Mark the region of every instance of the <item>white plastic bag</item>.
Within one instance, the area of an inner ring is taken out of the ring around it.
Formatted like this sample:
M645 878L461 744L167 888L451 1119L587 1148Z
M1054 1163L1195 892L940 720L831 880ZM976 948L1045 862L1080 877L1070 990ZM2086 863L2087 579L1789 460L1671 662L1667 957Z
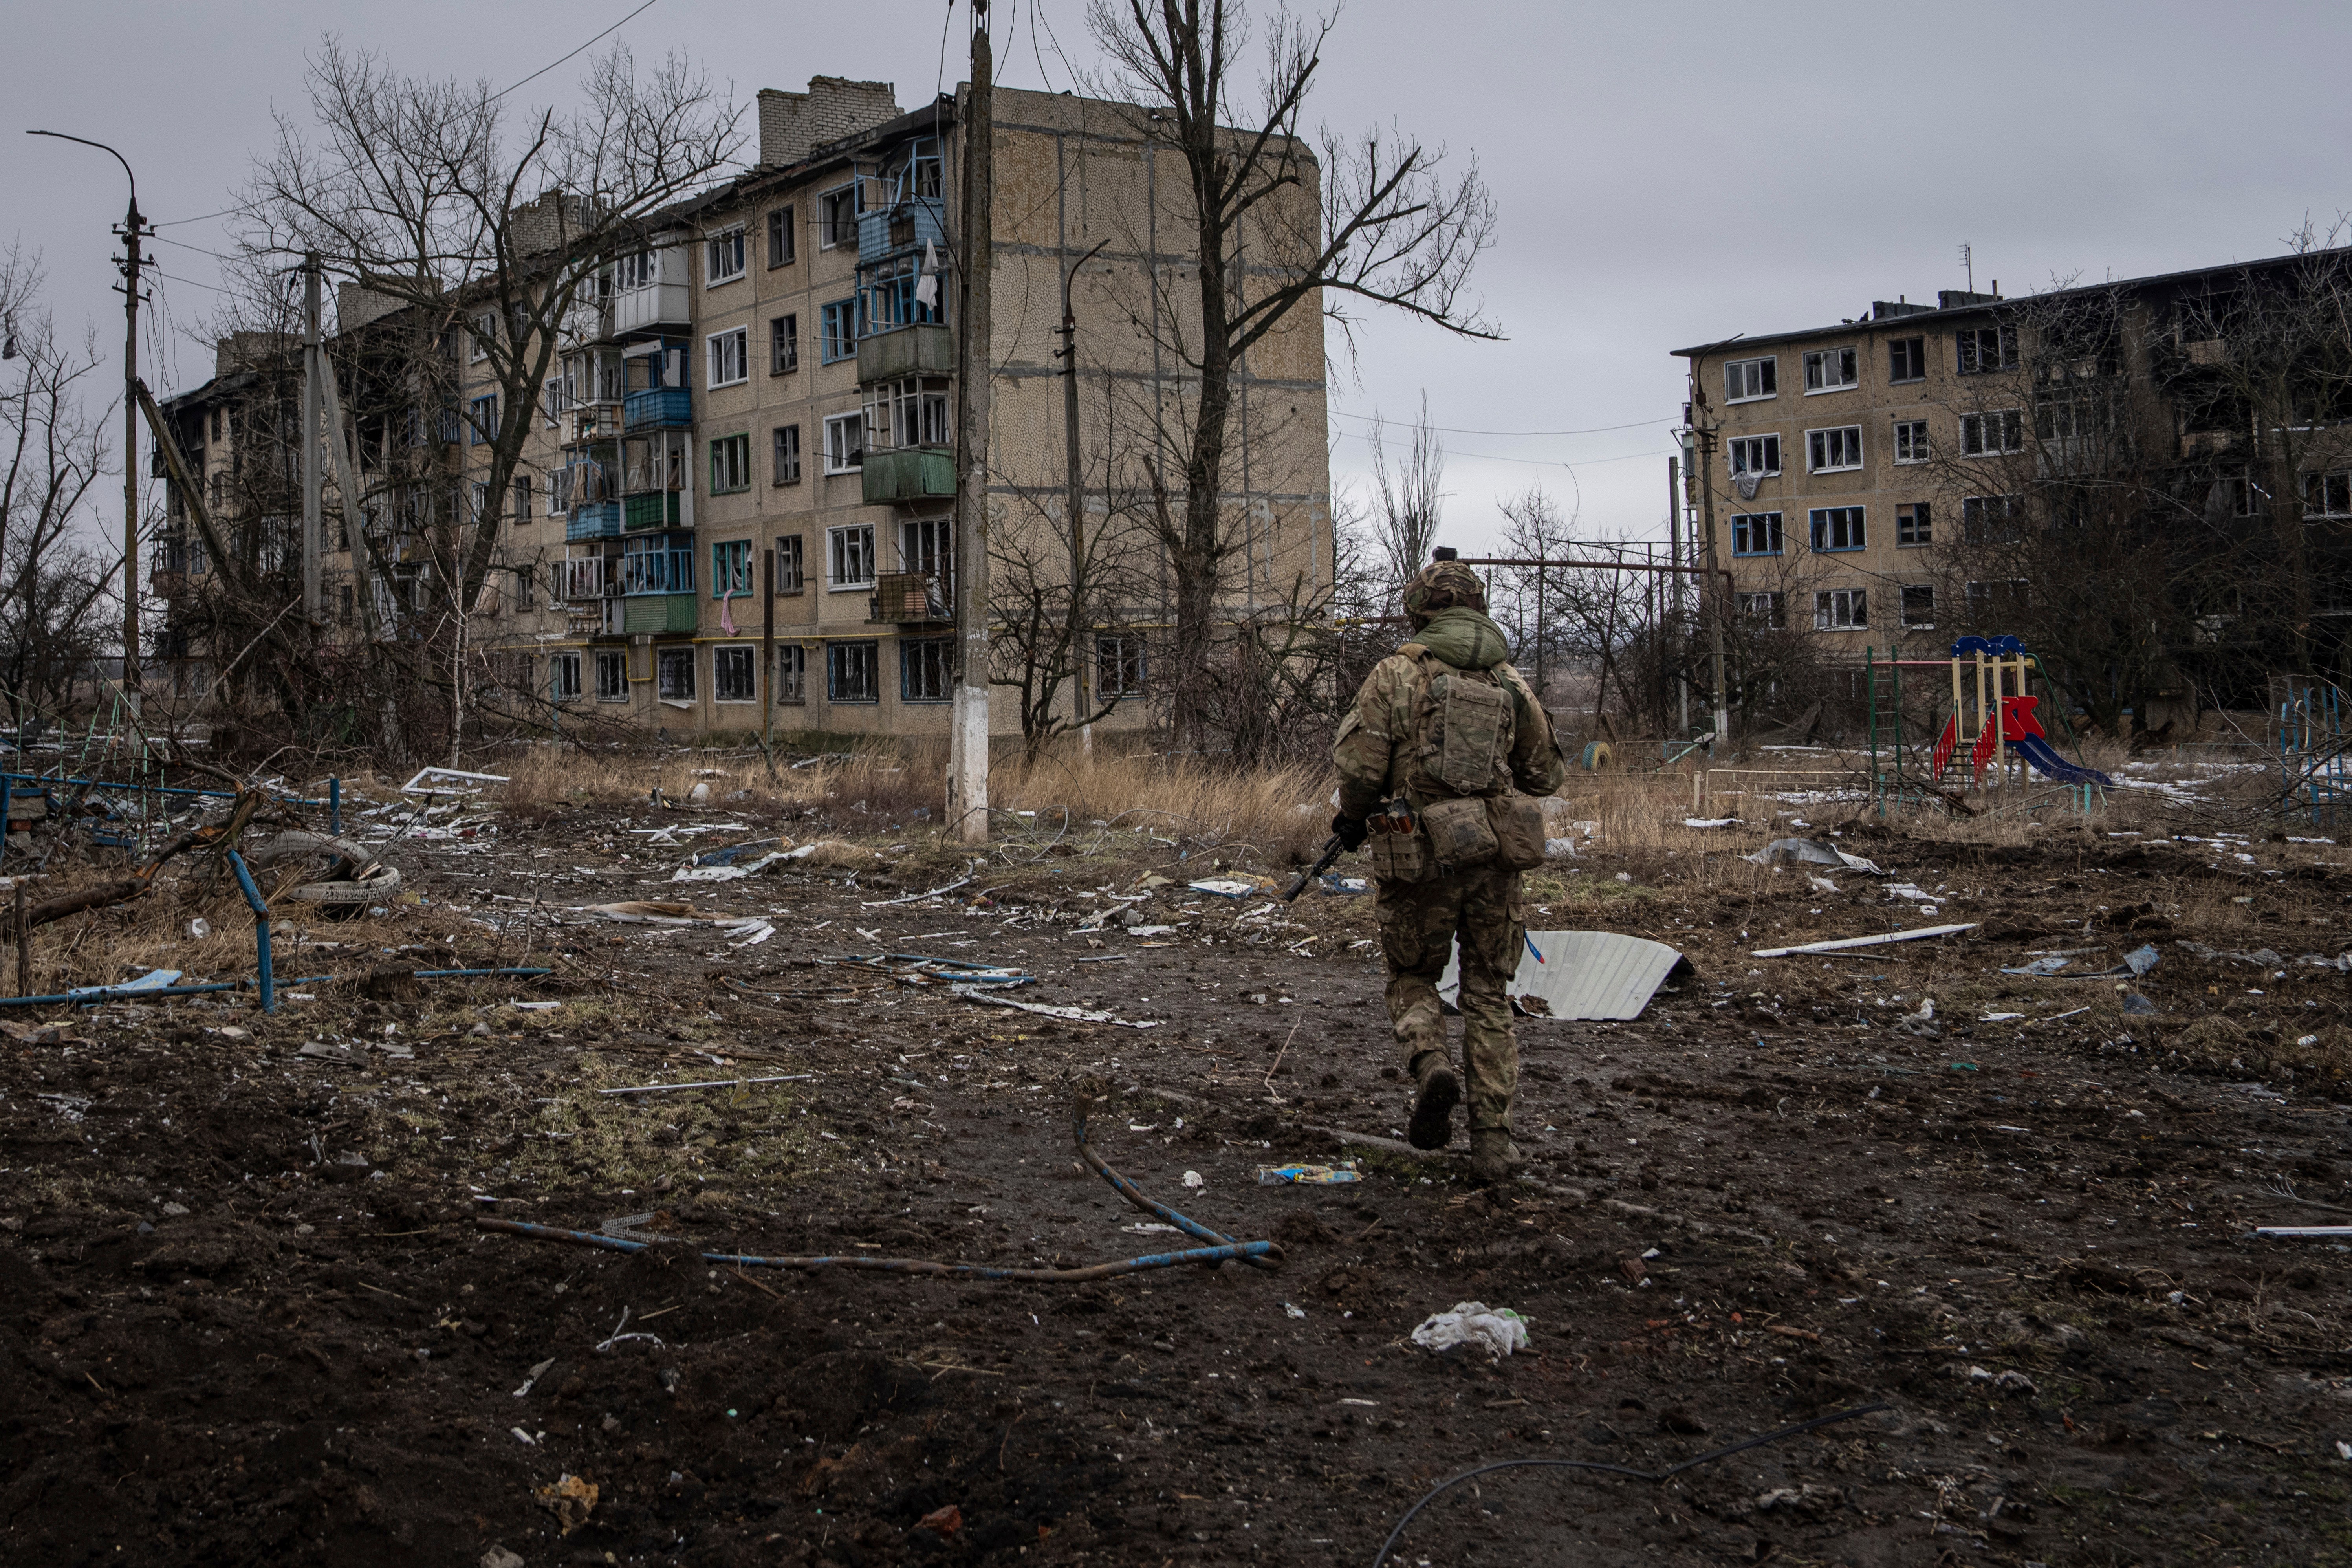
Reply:
M1465 1343L1475 1344L1497 1358L1527 1346L1530 1341L1525 1321L1517 1311L1506 1308L1490 1309L1482 1302L1459 1302L1450 1310L1431 1315L1411 1333L1413 1342L1439 1352Z

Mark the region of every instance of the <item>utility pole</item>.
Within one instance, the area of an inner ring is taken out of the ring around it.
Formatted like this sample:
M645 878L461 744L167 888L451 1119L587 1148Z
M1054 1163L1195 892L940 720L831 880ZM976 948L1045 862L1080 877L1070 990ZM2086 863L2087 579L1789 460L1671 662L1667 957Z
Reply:
M992 52L987 26L987 0L972 0L970 79L961 173L961 306L958 321L958 429L954 592L959 656L951 718L947 805L953 837L965 844L985 844L989 836L989 718L987 612L987 468L992 356L990 298L992 239Z
M1090 686L1088 677L1091 666L1085 645L1092 620L1086 595L1085 517L1079 437L1079 405L1076 355L1076 321L1072 300L1072 283L1077 270L1109 243L1106 237L1065 270L1062 280L1063 310L1061 351L1066 433L1066 512L1070 542L1068 640L1073 665L1074 715L1078 717L1082 753L1091 758Z
M68 141L110 153L122 164L131 185L125 220L112 231L124 239L124 258L119 265L123 274L126 313L123 410L124 536L124 621L121 687L132 715L138 714L140 677L139 493L137 465L139 407L138 396L137 321L141 299L142 240L152 233L142 220L136 196L135 174L121 153L103 143L56 132L34 130L26 133Z
M1689 731L1689 686L1679 652L1684 595L1678 579L1672 584L1672 608L1673 645L1677 650L1675 663L1679 704L1679 733L1686 738ZM1667 462L1670 565L1684 565L1682 547L1683 504L1678 460L1671 456Z
M1711 460L1717 427L1707 422L1704 393L1698 389L1694 363L1694 397L1690 424L1692 464L1698 468L1702 501L1699 525L1702 530L1706 573L1700 610L1706 619L1710 635L1711 673L1715 694L1714 732L1708 748L1711 760L1722 754L1727 744L1729 729L1723 637L1724 617L1731 609L1717 579L1717 549L1712 509Z
M320 557L322 543L322 497L320 428L322 394L320 313L320 255L310 250L303 260L304 288L303 392L300 421L302 504L302 589L304 611L315 628L321 621Z

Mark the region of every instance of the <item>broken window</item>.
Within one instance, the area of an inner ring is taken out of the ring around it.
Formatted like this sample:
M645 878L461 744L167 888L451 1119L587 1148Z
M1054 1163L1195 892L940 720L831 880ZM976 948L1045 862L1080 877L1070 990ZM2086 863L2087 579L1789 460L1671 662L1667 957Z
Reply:
M1738 595L1739 614L1753 626L1761 629L1786 630L1786 594L1780 592L1756 592Z
M800 594L804 590L803 541L799 534L778 537L774 546L774 593L780 595Z
M771 375L779 375L796 371L798 364L797 332L797 314L786 314L771 319Z
M575 652L560 652L550 655L550 695L551 700L559 701L576 699L582 695L581 656Z
M708 370L707 387L713 389L741 383L748 379L748 328L739 327L708 336Z
M757 648L751 645L722 645L712 649L714 700L719 702L749 702L756 700Z
M1927 422L1924 420L1895 420L1893 428L1895 462L1901 464L1925 463L1930 459Z
M874 530L871 524L836 526L828 530L828 587L835 590L873 586L875 580L875 551Z
M853 472L862 469L865 452L864 416L861 411L826 417L824 424L824 470L828 475Z
M857 184L853 182L820 195L817 199L819 211L820 248L826 249L845 246L854 247L857 243L856 221L859 206Z
M878 645L874 641L833 643L827 647L827 700L835 704L870 704L878 702Z
M709 238L706 243L706 288L742 278L745 271L746 260L745 230L739 225Z
M1776 396L1776 359L1772 357L1727 362L1725 367L1727 402L1738 402Z
M2304 478L2305 512L2308 517L2341 517L2352 515L2352 472L2340 471L2305 474Z
M1807 432L1809 468L1813 472L1837 471L1859 468L1864 466L1862 427L1857 425Z
M906 639L901 642L901 700L908 702L944 701L950 696L953 680L953 637L932 637Z
M788 205L767 214L767 268L773 269L793 263L796 254L796 236L793 206Z
M1866 590L1860 588L1818 591L1814 595L1814 618L1816 630L1848 629L1867 629Z
M751 595L754 591L751 576L751 542L745 540L712 543L711 595L715 598L724 598L735 595Z
M695 696L695 650L689 646L659 648L656 653L657 693L660 700L667 701L691 701Z
M748 434L737 434L713 439L709 445L709 493L716 495L747 489L751 485Z
M1891 340L1889 343L1889 381L1898 383L1924 380L1926 375L1925 337L1916 335Z
M1852 388L1859 384L1859 353L1853 346L1831 349L1808 351L1803 354L1806 395Z
M799 425L775 426L772 432L772 483L779 486L799 483L802 476L801 434Z
M1932 585L1904 585L1901 590L1901 602L1903 624L1907 629L1932 629L1935 624L1934 592Z
M2023 450L2021 410L2011 409L1964 415L1960 418L1961 453L1967 458L2014 453Z
M1956 371L1964 375L2016 368L2019 363L2016 331L2011 325L1959 329L1956 334Z
M1810 515L1811 546L1816 552L1860 550L1865 547L1865 509L1860 505L1811 510Z
M778 704L801 705L806 701L806 679L805 649L798 644L787 644L777 647L777 667L775 678L775 700Z
M1146 640L1140 632L1100 635L1097 639L1097 699L1143 697L1148 671Z
M1899 503L1895 510L1896 542L1899 547L1918 547L1932 544L1931 502L1921 501L1910 503Z
M2020 536L2024 514L2024 498L2021 495L1964 497L1961 503L1962 535L1970 542L2012 542Z
M600 702L627 701L628 698L627 656L624 649L597 650L595 655L596 697Z
M1732 438L1727 444L1729 469L1733 475L1748 474L1768 477L1781 473L1780 442L1777 434Z
M1782 553L1782 512L1773 511L1733 515L1730 519L1734 555L1778 555Z

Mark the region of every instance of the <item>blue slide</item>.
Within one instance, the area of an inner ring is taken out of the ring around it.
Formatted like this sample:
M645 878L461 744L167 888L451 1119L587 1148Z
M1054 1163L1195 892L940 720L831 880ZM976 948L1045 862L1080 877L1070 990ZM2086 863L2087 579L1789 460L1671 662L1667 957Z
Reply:
M2066 762L2055 752L2044 737L2028 735L2006 740L2007 745L2021 756L2035 770L2055 781L2075 785L2088 784L2113 787L2114 781L2103 773Z

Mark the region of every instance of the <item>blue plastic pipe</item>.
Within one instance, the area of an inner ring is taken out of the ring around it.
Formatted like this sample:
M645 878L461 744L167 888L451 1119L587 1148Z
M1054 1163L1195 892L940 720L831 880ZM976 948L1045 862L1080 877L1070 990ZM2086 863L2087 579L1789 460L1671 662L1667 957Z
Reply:
M239 854L231 849L227 855L241 889L256 916L256 935L260 1006L265 1014L275 1013L276 1002L272 968L268 908L259 894L245 861Z
M142 794L236 799L239 792L173 786L145 785L136 783L59 777L25 773L0 773L0 778L39 784L45 786L70 785ZM317 805L328 803L315 799L288 795L272 795L271 799L279 805Z

